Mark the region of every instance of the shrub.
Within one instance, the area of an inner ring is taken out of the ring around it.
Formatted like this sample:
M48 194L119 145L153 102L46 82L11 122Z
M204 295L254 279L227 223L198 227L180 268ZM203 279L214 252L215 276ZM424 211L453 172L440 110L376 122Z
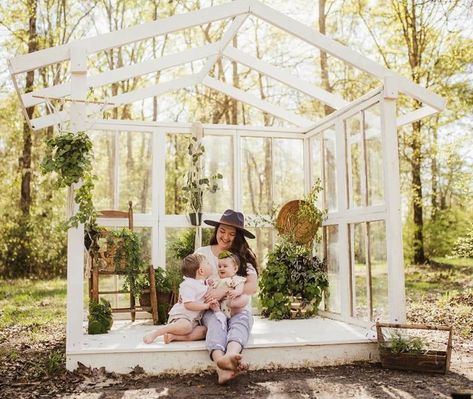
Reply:
M473 258L473 225L472 225L465 236L458 238L453 249L452 254L457 257Z

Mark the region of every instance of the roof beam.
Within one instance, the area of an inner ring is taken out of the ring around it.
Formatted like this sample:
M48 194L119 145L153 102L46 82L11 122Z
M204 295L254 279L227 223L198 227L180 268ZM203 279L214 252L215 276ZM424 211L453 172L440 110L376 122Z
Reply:
M251 0L250 7L250 12L259 18L289 33L310 44L311 44L358 69L373 75L381 79L392 76L396 76L400 85L399 90L441 111L445 106L445 100L441 97L435 94L382 66L364 56L311 28L287 16L256 0Z
M208 87L221 92L237 100L245 103L277 117L292 123L300 127L307 127L313 124L311 121L297 115L279 106L263 100L251 94L215 79L208 76L203 79L202 84Z
M285 71L267 63L255 57L253 57L231 46L229 46L224 50L223 55L233 60L249 67L293 88L298 90L329 105L335 109L339 109L348 105L348 102L339 96L322 89L298 78Z
M199 81L199 74L192 74L171 81L121 94L107 99L107 103L112 103L115 105L107 105L104 107L99 105L91 104L87 107L87 115L90 115L117 107L123 104L126 104L141 100L145 98L158 96L168 92L175 91L186 87L196 85ZM69 112L65 110L30 120L33 129L37 130L69 120L70 118Z
M400 127L414 122L422 119L426 117L430 116L439 112L438 110L428 106L425 106L413 111L405 114L398 117L397 120L397 127Z
M85 47L88 54L94 53L112 48L126 45L135 42L170 33L215 21L232 17L249 12L249 4L250 0L236 0L224 4L182 14L150 22L124 29L100 35L90 38L77 41ZM16 74L64 61L70 58L71 45L78 42L71 42L71 43L47 49L42 50L29 54L18 56L10 60L11 70Z
M218 43L218 52L214 55L209 58L204 66L200 72L201 80L204 79L221 56L223 50L235 36L240 28L247 18L249 14L239 15L240 16L235 17L232 23Z
M177 66L203 58L207 57L217 52L219 48L217 43L213 43L208 45L197 48L190 48L178 53L141 63L116 69L88 77L88 87L93 88L116 82L126 80L138 76L160 71L164 69ZM43 102L46 100L33 96L58 97L66 97L71 95L71 86L69 82L42 89L32 92L23 94L22 99L25 107L29 107Z

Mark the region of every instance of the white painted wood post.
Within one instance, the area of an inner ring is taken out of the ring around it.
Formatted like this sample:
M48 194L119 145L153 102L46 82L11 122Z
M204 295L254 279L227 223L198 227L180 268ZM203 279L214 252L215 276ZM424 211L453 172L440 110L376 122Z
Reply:
M80 349L83 335L83 327L84 315L83 308L84 304L83 295L84 269L84 227L81 223L78 228L71 228L68 232L67 263L67 316L66 339L66 351L76 351ZM70 54L71 62L71 92L72 98L81 100L86 99L87 89L87 55L84 47L76 46L72 46ZM73 132L77 132L85 128L86 114L86 104L83 102L73 102L70 109L71 117L71 128ZM67 364L67 369L74 369L76 365Z
M399 172L398 137L396 115L396 101L398 94L395 78L386 78L384 95L381 101L381 124L383 137L384 179L384 185L386 208L386 237L388 272L388 297L389 317L391 322L401 323L405 321L406 314L405 305L405 293L403 247L402 236L401 209L400 177Z
M351 316L351 291L350 268L350 253L348 224L345 220L341 220L338 225L338 230L339 238L338 247L339 251L338 256L340 279L339 278L340 290L340 303L342 320L348 320ZM347 154L346 147L344 120L341 116L335 120L336 152L336 166L337 188L337 196L338 212L346 212L348 208L347 197L347 170L346 166L348 161L346 159Z

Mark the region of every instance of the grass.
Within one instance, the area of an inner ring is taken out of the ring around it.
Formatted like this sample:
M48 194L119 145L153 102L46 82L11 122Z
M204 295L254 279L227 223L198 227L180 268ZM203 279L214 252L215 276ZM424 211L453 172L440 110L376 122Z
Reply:
M25 342L31 341L36 342L46 339L51 328L65 328L66 316L66 280L18 280L10 281L0 280L0 343L8 339L1 333L8 329L13 328L17 330L18 340Z

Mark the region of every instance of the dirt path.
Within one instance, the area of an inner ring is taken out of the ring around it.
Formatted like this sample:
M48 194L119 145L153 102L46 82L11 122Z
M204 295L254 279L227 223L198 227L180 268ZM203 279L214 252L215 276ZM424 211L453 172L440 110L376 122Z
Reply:
M188 376L167 376L153 377L142 374L139 369L127 375L118 375L100 370L83 367L72 373L68 372L61 367L53 373L46 373L41 369L51 363L51 354L61 350L63 343L57 341L50 346L46 344L20 349L21 355L8 363L3 360L0 366L0 398L65 398L69 399L142 398L271 398L315 398L319 399L338 398L450 398L452 392L464 391L473 393L473 358L472 347L464 345L456 348L450 372L446 375L433 375L382 369L379 364L358 364L336 367L250 371L240 376L227 386L217 386L215 374L209 372Z

